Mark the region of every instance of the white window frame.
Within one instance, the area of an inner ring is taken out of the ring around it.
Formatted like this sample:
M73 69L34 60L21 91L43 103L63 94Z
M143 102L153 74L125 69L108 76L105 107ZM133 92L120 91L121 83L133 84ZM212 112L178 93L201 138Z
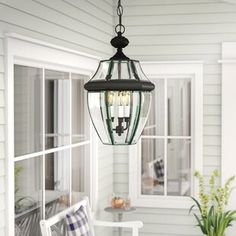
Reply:
M97 66L99 58L83 53L37 40L13 33L6 33L4 40L4 47L6 58L5 65L7 92L7 139L6 147L7 157L7 209L6 207L7 215L7 235L15 235L14 230L15 221L14 208L14 165L15 161L23 160L34 156L38 156L43 153L44 155L50 153L75 147L90 144L90 157L86 159L85 165L89 168L89 172L85 176L89 181L89 190L87 188L93 209L95 207L97 196L98 177L97 176L97 160L98 140L90 121L90 137L87 141L76 144L71 143L65 147L59 147L49 150L45 150L43 145L43 151L14 158L14 64L18 64L32 67L43 68L80 74L86 75L91 77ZM45 204L45 196L43 196L43 208ZM45 156L43 159L43 166L45 162ZM70 192L72 183L70 179ZM43 138L43 144L44 144L46 138ZM45 184L43 180L43 188Z
M221 180L222 186L228 178L236 174L236 151L235 147L236 133L236 111L235 107L236 93L236 81L235 77L236 73L236 42L223 42L222 45L222 58L219 62L222 66L222 124L222 142L221 173ZM235 209L236 203L236 190L232 191L229 203L229 209ZM230 233L232 230L232 235L234 235L236 225L234 229L230 229ZM236 183L234 183L234 188L236 188Z
M174 61L172 62L143 62L142 67L147 77L153 80L155 79L176 77L183 78L191 78L192 86L192 105L191 109L192 114L191 129L192 151L192 174L195 170L199 170L202 174L202 142L203 136L202 132L203 108L203 61ZM181 209L189 208L192 204L190 197L178 196L168 196L146 195L141 195L141 141L136 145L129 147L129 193L133 205L140 207L172 208ZM198 186L195 179L192 177L191 186L192 196L198 196Z

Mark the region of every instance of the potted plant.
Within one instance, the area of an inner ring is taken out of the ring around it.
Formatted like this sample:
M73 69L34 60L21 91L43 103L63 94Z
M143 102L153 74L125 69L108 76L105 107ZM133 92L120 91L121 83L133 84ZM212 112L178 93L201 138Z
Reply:
M235 175L228 179L222 187L216 187L216 180L219 176L219 173L216 169L212 174L209 180L209 188L208 192L205 188L205 181L203 176L199 172L195 172L194 176L198 179L199 183L199 200L192 197L195 204L191 207L189 212L192 212L195 207L199 210L199 214L193 213L197 221L197 226L199 226L203 234L209 236L225 236L226 229L232 225L232 222L236 220L236 210L225 210L232 190L231 184L235 179Z

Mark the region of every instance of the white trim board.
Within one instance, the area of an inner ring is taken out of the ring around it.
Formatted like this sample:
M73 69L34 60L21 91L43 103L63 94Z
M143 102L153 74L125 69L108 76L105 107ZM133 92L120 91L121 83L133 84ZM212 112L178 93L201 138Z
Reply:
M221 138L222 146L221 173L221 182L223 185L226 179L236 174L236 151L235 147L236 135L236 110L235 106L236 94L236 81L235 77L236 73L236 42L232 43L226 42L222 44L222 58L224 59L218 62L222 64L222 140ZM236 190L232 191L229 203L229 209L233 210L236 209L236 191ZM227 236L235 236L236 225L232 226L227 233ZM234 183L234 187L236 187L236 183Z
M235 60L236 58L236 42L223 42L222 45L222 60Z
M62 51L74 54L81 56L87 57L91 59L100 60L100 58L96 56L81 52L75 50L60 46L43 41L37 39L31 38L20 34L9 32L7 32L4 34L5 38L10 38L17 39L23 41L32 43L36 44L50 48L56 49Z

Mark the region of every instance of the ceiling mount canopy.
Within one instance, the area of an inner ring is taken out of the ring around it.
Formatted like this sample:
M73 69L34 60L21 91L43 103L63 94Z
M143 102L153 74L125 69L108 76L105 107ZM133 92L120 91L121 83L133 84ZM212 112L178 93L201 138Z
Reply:
M123 36L125 31L125 27L122 23L123 8L121 4L121 0L118 0L117 13L119 18L119 22L115 28L116 36L111 41L111 45L118 50L117 51L114 56L107 60L100 61L98 68L91 80L86 83L84 87L88 92L88 106L91 119L99 137L104 144L119 145L128 145L137 143L147 119L151 102L151 91L155 88L154 84L150 82L143 72L141 67L139 61L130 59L123 53L123 49L129 44L129 40Z

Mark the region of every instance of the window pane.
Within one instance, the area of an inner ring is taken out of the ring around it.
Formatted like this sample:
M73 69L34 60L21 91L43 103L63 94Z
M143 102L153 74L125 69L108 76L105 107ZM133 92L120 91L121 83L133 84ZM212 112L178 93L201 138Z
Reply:
M42 157L36 157L27 160L21 161L15 163L15 227L16 235L33 236L31 235L41 236L40 232L39 223L40 219L42 219Z
M168 135L173 136L173 135L178 136L190 136L191 134L191 80L189 79L168 79L167 85L168 87Z
M45 174L46 206L46 218L48 218L68 207L69 203L69 191L70 175L69 154L70 156L69 150L65 150L60 152L52 153L46 155L45 164Z
M164 140L160 139L148 139L144 138L146 139L142 139L142 151L141 162L142 166L141 170L142 182L142 194L149 195L163 195L164 193Z
M158 79L160 80L154 79L151 81L155 84L156 88L153 92L152 95L152 101L150 111L146 125L142 134L143 135L154 135L163 136L164 134L164 96L164 80Z
M190 195L191 185L191 141L189 140L177 139L170 139L168 140L167 163L168 163L167 170L168 176L167 174L168 180L167 189L168 195L181 196L188 196Z
M88 161L86 166L86 160L90 159L89 158L89 151L90 145L86 145L84 146L80 146L72 149L72 202L73 204L79 201L80 198L84 195L88 194L87 190L88 186L84 185L87 183L88 185L89 181L89 177L86 172L85 170L88 169L88 163L89 165Z
M25 154L41 151L42 149L42 69L35 68L18 65L14 65L14 130L15 156L19 156Z
M87 140L89 139L89 123L88 110L86 105L87 103L86 98L86 94L84 88L85 81L88 79L87 77L82 75L76 74L72 74L72 143L75 143Z
M45 129L46 137L45 144L47 149L53 148L69 144L70 109L70 105L69 73L55 71L49 70L45 70Z

